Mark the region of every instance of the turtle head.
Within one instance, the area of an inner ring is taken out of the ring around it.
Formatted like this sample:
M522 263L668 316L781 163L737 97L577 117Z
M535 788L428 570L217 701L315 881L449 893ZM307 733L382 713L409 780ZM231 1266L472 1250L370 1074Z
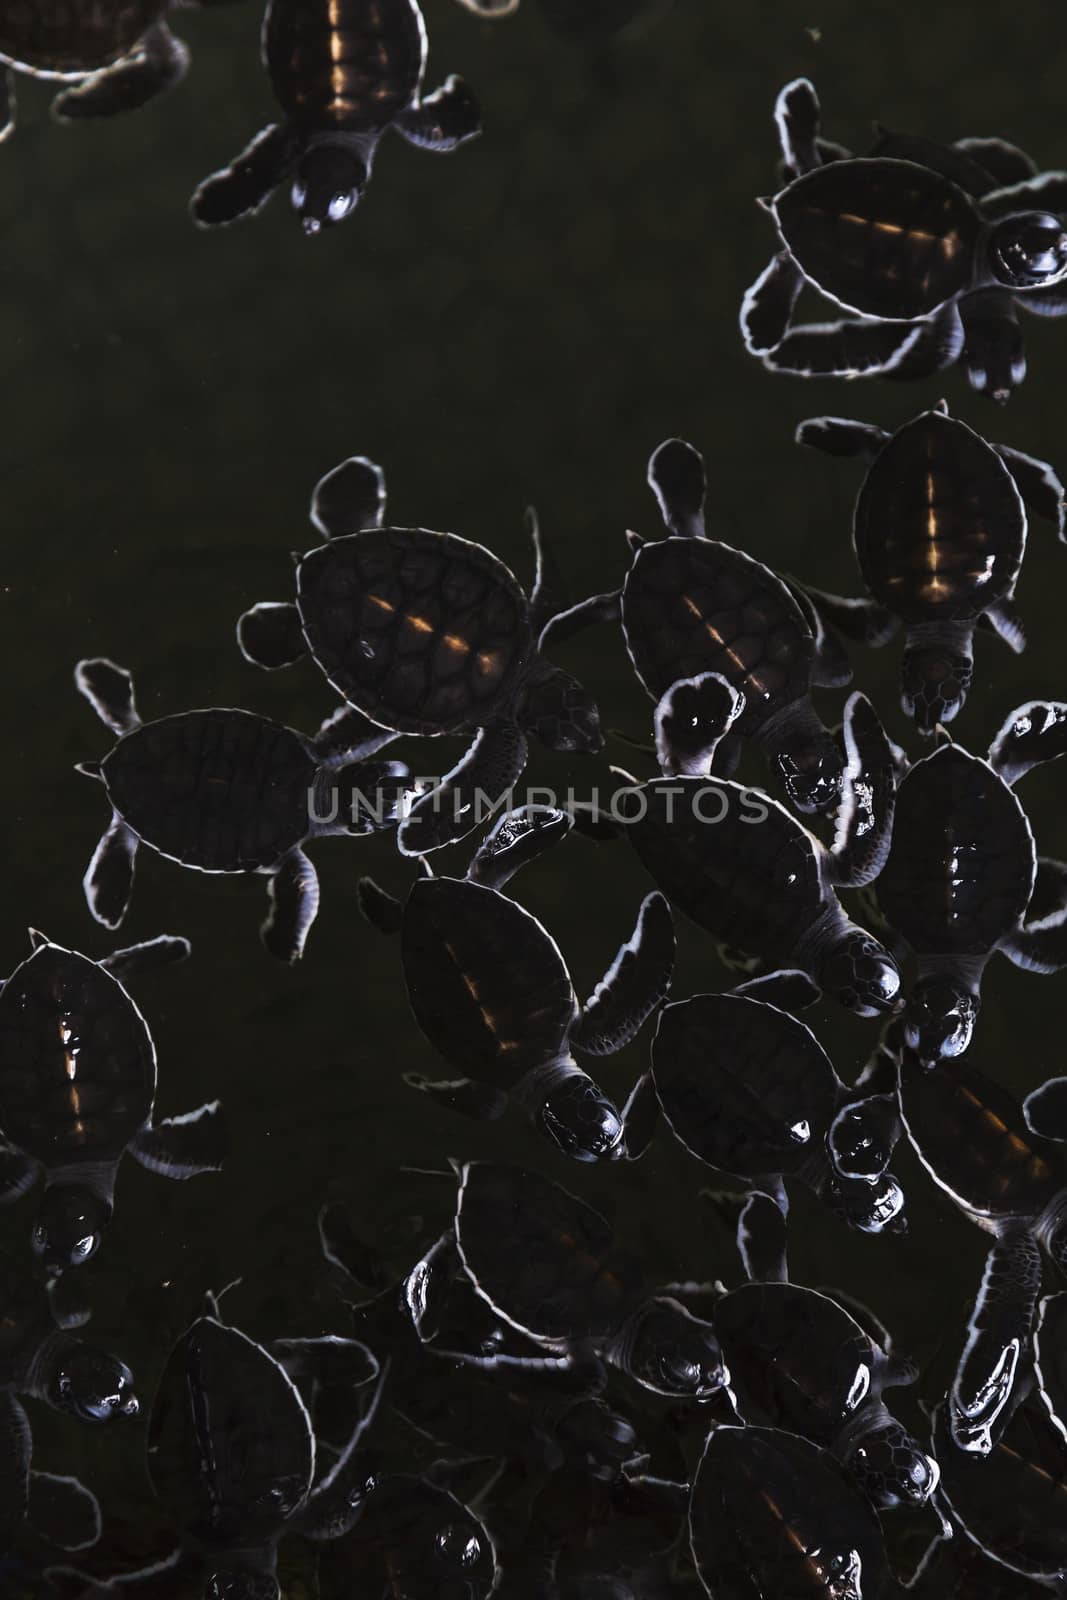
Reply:
M904 1039L909 1049L915 1052L924 1067L933 1067L939 1060L961 1056L970 1045L979 1009L979 997L957 979L944 975L936 975L918 982L907 1004L904 1015Z
M875 1235L885 1232L902 1233L907 1231L907 1222L904 1214L905 1196L899 1183L891 1173L885 1172L873 1182L842 1178L836 1174L829 1184L826 1197L834 1210L851 1228L864 1233Z
M930 1500L940 1480L940 1469L936 1461L922 1450L917 1443L897 1421L887 1418L883 1425L863 1434L842 1458L876 1508L886 1510L902 1507L920 1509Z
M781 742L776 752L775 761L780 779L792 804L802 813L822 813L836 806L840 801L843 757L830 733L819 725L815 728L808 727L806 720L798 731L798 737Z
M625 1347L621 1354L621 1362L627 1375L644 1387L658 1394L687 1399L705 1399L719 1392L727 1380L720 1344L712 1325L695 1317L676 1301L667 1297L657 1297L647 1302L634 1317L624 1336Z
M860 1016L871 1017L894 1010L898 1000L901 980L898 968L886 949L862 929L855 927L832 948L823 961L819 976L822 987L831 993L847 1009Z
M578 1161L589 1162L612 1158L621 1146L623 1128L620 1114L615 1106L586 1074L574 1069L545 1096L540 1116L544 1128L563 1153Z
M51 1272L85 1265L96 1253L112 1212L111 1204L85 1185L71 1183L52 1187L46 1191L31 1237L34 1253Z
M313 235L344 220L356 206L369 176L369 167L362 151L347 142L328 141L312 145L301 158L291 190L292 205L300 215L305 234Z
M588 693L574 677L555 667L533 672L525 688L520 715L523 730L537 737L549 749L565 753L597 753L603 745L598 708Z
M903 658L901 673L901 701L904 711L913 718L919 730L931 734L938 725L951 722L963 705L972 681L973 663L971 655L937 643L906 648Z
M990 268L996 280L1009 288L1021 290L1039 287L1062 279L1067 273L1067 232L1061 219L1051 213L1032 211L1007 217L993 230L989 246Z
M56 1360L47 1385L47 1396L55 1407L88 1422L102 1422L118 1417L136 1418L140 1409L134 1389L134 1380L130 1369L117 1357L72 1337L58 1345Z
M233 1568L216 1570L209 1575L204 1584L203 1593L204 1600L280 1600L281 1590L277 1579L273 1574Z

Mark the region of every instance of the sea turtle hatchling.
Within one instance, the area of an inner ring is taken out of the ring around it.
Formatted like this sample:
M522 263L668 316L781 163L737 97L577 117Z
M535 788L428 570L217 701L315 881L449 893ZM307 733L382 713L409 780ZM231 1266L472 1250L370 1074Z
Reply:
M437 1082L409 1076L408 1082L456 1110L483 1117L499 1116L510 1095L543 1135L574 1160L593 1161L637 1154L640 1146L632 1141L644 1095L620 1112L574 1059L573 1050L597 1057L614 1053L628 1044L667 995L673 969L675 940L670 909L662 894L650 893L641 904L634 930L583 1007L579 1005L560 948L539 920L501 891L514 873L570 828L570 817L550 808L530 807L504 816L476 854L464 879L424 876L413 885L403 906L366 878L360 886L363 910L381 929L400 929L405 982L414 1016L429 1042L464 1078Z
M112 929L121 925L129 905L137 848L142 843L181 865L207 873L259 873L267 876L270 907L262 932L267 949L280 960L298 959L318 909L318 879L302 846L313 837L365 833L393 825L408 771L402 764L361 760L365 723L354 729L344 718L329 718L313 739L249 711L228 708L194 710L143 723L135 707L131 674L106 658L79 661L75 674L76 686L118 740L102 761L81 763L78 770L102 783L112 807L112 818L95 851L83 882L87 901L95 920Z
M523 773L530 733L555 751L595 753L602 744L597 709L581 685L541 655L538 639L559 607L553 592L554 576L535 518L530 522L537 560L536 580L529 600L511 571L486 548L450 533L385 526L385 478L379 466L356 456L331 471L315 486L310 519L327 541L296 560L296 603L261 602L239 618L238 641L245 658L265 668L283 667L309 653L347 704L368 718L367 735L377 749L402 733L430 736L476 732L473 744L440 785L414 802L402 821L397 840L402 853L418 855L459 838L486 819L478 803L496 804Z
M101 1524L96 1499L74 1478L31 1472L32 1444L30 1426L19 1397L39 1399L53 1409L88 1423L135 1417L138 1412L133 1376L123 1361L66 1331L56 1320L48 1291L24 1251L6 1234L0 1242L0 1554L4 1553L25 1516L64 1549L79 1549L95 1543Z
M900 1051L897 1070L900 1113L907 1136L925 1171L968 1219L994 1236L946 1409L947 1424L959 1450L987 1456L1003 1432L1027 1371L1035 1309L1041 1282L1042 1249L1062 1271L1067 1269L1067 1156L1062 1141L1067 1135L1067 1117L1037 1091L1022 1106L1009 1091L987 1077L966 1056L942 1062L936 1071L927 1071L912 1050ZM1050 1369L1047 1394L1053 1393L1054 1379Z
M15 1199L43 1175L46 1186L32 1234L33 1250L52 1274L85 1263L94 1256L113 1213L114 1191L120 1162L127 1151L148 1169L175 1179L221 1169L224 1143L220 1103L216 1100L186 1115L152 1121L157 1079L156 1052L146 1021L123 983L133 974L186 957L190 948L186 940L165 936L115 953L97 962L31 932L32 950L0 990L0 1196Z
M1029 822L1012 787L1033 766L1067 752L1067 705L1057 702L1028 702L1009 714L984 760L948 741L908 770L899 788L891 849L875 890L879 908L893 931L914 954L918 971L904 1010L905 1040L926 1066L963 1053L971 1042L980 1004L980 988L987 961L997 949L1023 969L1048 973L1067 965L1067 928L1063 925L1067 897L1067 867L1038 857Z
M637 1261L617 1246L612 1229L600 1212L541 1175L499 1163L473 1162L461 1167L454 1236L460 1259L477 1293L505 1323L544 1346L543 1366L566 1365L594 1353L646 1390L670 1397L704 1401L719 1393L728 1381L714 1327L695 1315L666 1289L649 1296Z
M954 718L963 705L972 680L972 644L975 627L984 622L1016 652L1024 648L1024 633L1011 603L1027 539L1027 507L1049 518L1064 539L1065 489L1050 466L1010 447L992 445L948 412L944 401L890 434L872 425L829 416L801 422L796 441L831 455L860 457L869 466L853 512L853 546L870 599L848 600L808 591L827 628L876 645L887 642L901 621L907 630L902 675L902 704L924 733Z
M0 140L12 131L15 119L14 73L70 83L55 99L53 113L62 121L116 114L137 109L181 80L190 62L187 47L171 33L166 21L176 7L176 0L6 0L0 11ZM230 0L188 0L202 7L225 3Z
M724 944L759 958L766 968L801 969L845 1007L864 1017L895 1009L901 976L888 950L846 916L834 888L859 886L875 880L888 854L896 779L893 750L870 703L857 692L847 702L843 732L847 752L834 846L829 850L781 805L767 795L725 779L683 775L630 784L613 796L613 809L626 821L623 830L646 869L674 906Z
M715 768L727 777L736 763L739 738L750 738L763 749L792 804L802 812L825 811L838 801L843 758L834 738L818 717L811 700L812 685L841 686L852 673L834 638L825 634L807 599L760 562L707 534L705 520L706 477L702 456L687 442L670 438L653 451L646 472L669 537L637 543L622 589L573 606L550 621L543 636L545 644L573 633L589 622L619 620L637 678L658 707L657 723L663 727L666 752L675 769L687 770L666 706L680 685L714 673L740 696Z
M787 183L766 205L783 247L744 296L740 320L746 347L773 371L805 376L926 376L959 360L972 386L1004 402L1026 374L1017 306L1047 317L1067 313L1067 233L1060 213L1067 212L1067 173L1037 173L1029 157L999 139L965 139L952 146L882 130L869 157L858 159L819 138L819 102L808 79L788 83L778 95L775 114ZM854 317L830 323L793 324L794 306L805 284Z
M194 220L204 228L229 223L258 210L283 182L292 179L291 197L307 235L342 221L355 208L369 180L379 140L390 126L418 148L446 153L481 132L479 105L463 80L454 75L430 95L422 92L428 46L425 23L417 0L269 0L262 33L262 57L284 119L263 129L229 166L209 176L196 190L191 207Z

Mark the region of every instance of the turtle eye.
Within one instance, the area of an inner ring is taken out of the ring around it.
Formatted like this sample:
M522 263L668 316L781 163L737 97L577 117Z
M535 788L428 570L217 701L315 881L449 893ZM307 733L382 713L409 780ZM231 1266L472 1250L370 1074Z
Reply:
M76 1241L70 1252L70 1259L73 1264L81 1264L88 1260L95 1250L97 1243L97 1235L89 1234Z
M449 1567L463 1571L469 1570L476 1565L482 1554L481 1540L463 1524L448 1524L438 1531L434 1540L434 1549L440 1560Z
M332 196L328 206L328 218L331 223L337 223L344 219L354 207L356 197L352 191L339 191Z

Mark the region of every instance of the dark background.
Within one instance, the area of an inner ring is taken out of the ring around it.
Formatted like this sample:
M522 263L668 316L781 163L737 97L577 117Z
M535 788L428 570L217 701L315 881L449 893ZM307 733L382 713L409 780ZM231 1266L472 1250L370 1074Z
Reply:
M981 25L982 7L726 5L686 0L623 39L582 45L551 30L535 0L509 20L483 24L447 0L427 0L431 86L459 70L482 99L484 137L448 158L385 137L364 202L346 225L307 241L282 195L251 223L199 234L185 212L192 188L274 114L257 52L258 5L176 17L194 61L184 86L140 115L61 129L47 115L51 88L20 78L20 127L0 152L0 358L4 368L2 617L7 710L0 969L25 955L27 924L92 955L165 930L192 938L193 960L135 986L159 1046L162 1114L225 1098L233 1145L225 1174L177 1186L123 1164L114 1225L92 1274L96 1336L127 1355L149 1397L168 1345L208 1289L242 1278L226 1311L256 1335L324 1327L313 1218L325 1198L339 1198L399 1269L448 1213L449 1186L400 1170L488 1152L534 1162L612 1211L662 1277L737 1276L728 1236L696 1199L704 1174L663 1133L640 1166L589 1172L556 1159L518 1120L486 1129L451 1118L402 1085L401 1072L440 1070L408 1014L396 951L359 920L355 882L367 870L399 890L408 872L383 841L313 845L324 900L304 961L292 972L270 962L258 940L263 883L196 876L143 853L132 911L116 942L89 919L79 881L106 815L103 796L71 770L106 750L109 738L72 686L78 657L106 653L133 670L145 717L208 704L248 706L313 731L332 702L310 663L269 678L240 659L232 624L251 602L291 594L289 551L314 543L306 508L315 479L344 456L362 451L385 465L394 521L448 529L487 544L529 577L522 508L535 503L577 598L621 579L624 529L657 530L644 464L665 435L687 436L707 455L710 532L824 586L857 592L847 527L860 470L800 452L790 441L797 420L826 410L895 426L943 394L974 427L1067 468L1061 403L1067 327L1026 319L1031 377L1004 413L970 395L954 373L929 386L809 383L772 377L744 355L736 325L740 295L771 252L770 228L753 201L774 187L773 95L799 72L815 78L829 136L863 149L872 119L942 139L999 132L1051 167L1066 163L1061 8L1031 0L1018 27ZM880 1242L849 1234L816 1202L797 1195L791 1267L800 1281L842 1283L874 1304L938 1389L955 1357L986 1241L936 1194L903 1147L895 1165L909 1192L910 1235ZM517 893L556 933L586 994L628 931L646 882L628 850L574 840L518 882ZM959 738L980 752L1015 703L1062 692L1066 551L1037 523L1018 593L1032 643L1021 660L983 635ZM1061 981L1021 975L997 957L987 980L977 1059L1021 1092L1062 1068ZM80 1471L106 1501L109 1550L132 1562L142 1537L131 1526L154 1505L129 1433L82 1431L34 1407L39 1466ZM606 725L646 734L651 710L631 679L617 633L600 628L560 657L597 692ZM921 745L896 708L900 647L856 655L858 679L913 755ZM1027 779L1024 793L1043 853L1067 853L1060 769ZM858 1071L876 1031L820 1010L809 1014L845 1078ZM677 996L727 983L707 938L684 927ZM613 742L602 764L537 757L535 778L591 783L611 759L647 772L645 758ZM623 1098L648 1048L644 1040L603 1070L605 1085ZM843 695L821 705L837 721Z

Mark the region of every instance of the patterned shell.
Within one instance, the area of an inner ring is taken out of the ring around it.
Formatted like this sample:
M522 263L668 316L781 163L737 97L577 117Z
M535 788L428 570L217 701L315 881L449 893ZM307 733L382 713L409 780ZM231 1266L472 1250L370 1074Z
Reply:
M318 129L329 128L350 131L382 130L418 96L426 58L425 28L416 0L271 0L264 24L264 54L276 98L292 121Z
M171 0L5 0L0 9L0 57L39 76L77 78L114 64L132 50L148 28L169 10Z

